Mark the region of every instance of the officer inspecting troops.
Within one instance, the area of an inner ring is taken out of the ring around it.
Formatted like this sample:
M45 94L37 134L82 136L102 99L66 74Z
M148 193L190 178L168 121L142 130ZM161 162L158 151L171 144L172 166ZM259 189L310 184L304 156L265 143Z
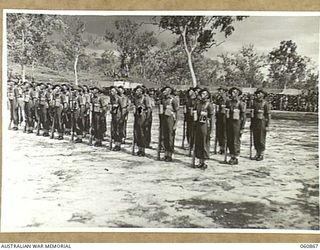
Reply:
M252 159L255 160L260 161L264 159L264 153L266 146L266 136L270 123L271 119L270 110L270 106L267 101L266 98L268 94L262 89L257 89L255 92L255 97L252 108L251 123L250 128L252 131L253 137L254 147L256 151L256 155Z
M229 150L231 158L228 162L231 165L237 165L239 161L240 150L241 142L241 136L243 132L246 120L246 108L244 103L240 99L241 94L242 96L242 92L238 87L233 87L228 91L230 98L226 103L226 116L227 120L226 125L227 143L227 147ZM224 153L227 154L227 152Z
M173 89L168 86L164 86L161 91L162 93L162 97L160 105L162 105L163 109L161 124L160 124L163 137L163 144L165 152L165 156L162 160L167 161L165 162L170 162L174 159L172 159L172 155L174 152L174 144L175 134L177 123L179 104L177 100L172 94Z

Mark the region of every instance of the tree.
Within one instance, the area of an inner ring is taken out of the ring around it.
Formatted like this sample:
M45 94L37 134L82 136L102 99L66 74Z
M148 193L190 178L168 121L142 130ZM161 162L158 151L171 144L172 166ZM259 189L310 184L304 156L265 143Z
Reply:
M279 48L273 49L269 54L269 59L270 65L269 72L269 76L273 81L275 83L282 88L286 88L289 84L293 85L300 81L304 80L306 76L306 70L309 59L298 54L297 47L296 43L291 40L287 41L281 41Z
M124 19L115 21L115 25L116 31L112 31L106 30L105 40L115 44L120 56L120 60L121 62L120 66L122 73L122 75L129 76L132 66L139 61L141 65L146 55L150 50L153 46L157 44L157 40L154 36L154 33L146 31L142 33L139 30L141 25L132 21L128 19Z
M158 84L168 83L172 84L181 85L188 84L190 77L190 73L187 66L187 59L185 54L181 48L173 48L169 50L167 49L161 49L150 53L146 59L145 68L146 77L154 82Z
M73 68L75 79L75 85L78 85L78 69L79 57L85 55L85 49L90 43L84 39L85 24L80 17L65 17L64 21L65 25L63 31L63 39L59 41L57 46L66 56L73 64Z
M9 58L21 65L21 72L22 80L25 81L26 70L26 65L32 65L33 68L35 61L45 61L50 49L50 45L52 42L51 36L55 30L62 28L62 22L59 16L55 15L33 14L11 13L7 15L7 41Z
M224 54L219 55L220 65L220 70L221 72L219 78L219 83L220 81L222 85L229 86L238 85L239 83L238 78L239 80L239 73L236 67L236 59L234 54L226 53L222 53Z
M114 52L110 50L106 50L101 54L101 58L99 60L98 65L99 71L103 72L103 73L105 76L117 78L118 77L118 72L120 68L119 61Z
M213 46L217 46L223 42L217 42L216 34L220 33L224 34L225 39L232 34L234 30L233 22L237 21L241 21L244 17L239 16L235 17L227 16L164 16L160 18L159 25L162 29L171 31L174 34L178 36L177 45L182 45L187 56L187 60L192 79L193 85L194 87L197 86L197 81L193 65L193 56L194 52L201 53L205 51Z
M248 86L252 87L261 86L264 79L264 75L261 71L261 69L267 65L266 58L264 55L259 55L252 44L250 44L242 47L239 52L235 55L235 64L237 68L239 71L239 78L240 76L239 83L243 86Z

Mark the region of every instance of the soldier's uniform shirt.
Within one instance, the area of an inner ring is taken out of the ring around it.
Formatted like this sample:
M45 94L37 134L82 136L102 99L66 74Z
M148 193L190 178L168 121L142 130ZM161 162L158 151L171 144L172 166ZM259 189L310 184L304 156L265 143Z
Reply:
M264 150L265 152L266 138L266 129L269 125L270 120L270 106L266 100L255 100L254 104L253 105L253 116L251 122L251 127L253 134L253 136L254 146L259 156Z
M196 106L197 116L197 120L195 124L195 156L200 159L209 159L210 147L210 139L211 127L214 124L210 124L211 119L214 114L214 108L212 104L208 101L199 101Z
M227 117L227 145L232 156L239 156L240 152L240 146L241 142L240 140L241 134L240 136L240 131L244 129L245 124L246 120L245 108L245 104L239 100L228 100L226 104L226 107L229 111L229 117Z
M164 97L161 101L161 103L163 106L163 112L161 122L161 124L163 139L165 151L172 153L174 152L174 144L175 132L174 127L176 120L177 122L176 112L177 112L179 108L179 103L178 105L177 99L170 95L168 97Z
M135 116L134 122L135 140L137 144L138 147L142 147L144 148L148 146L148 131L149 121L148 121L150 114L151 107L149 99L146 95L142 95L141 97L137 98L134 99L135 113L134 118Z

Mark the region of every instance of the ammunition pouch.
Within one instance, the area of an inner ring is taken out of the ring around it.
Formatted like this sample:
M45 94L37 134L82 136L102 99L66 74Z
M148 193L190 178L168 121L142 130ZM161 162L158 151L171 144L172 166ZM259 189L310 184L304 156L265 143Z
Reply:
M226 105L219 105L218 108L218 112L224 114L226 113Z
M263 111L264 110L258 110L256 114L256 119L259 119L260 120L264 118Z
M233 111L233 115L232 119L235 120L239 120L240 118L240 110L238 109L234 109Z
M116 104L112 105L111 110L111 114L117 114L118 112L118 106L119 105Z
M206 123L208 119L208 113L205 111L201 111L199 117L198 121L201 123Z

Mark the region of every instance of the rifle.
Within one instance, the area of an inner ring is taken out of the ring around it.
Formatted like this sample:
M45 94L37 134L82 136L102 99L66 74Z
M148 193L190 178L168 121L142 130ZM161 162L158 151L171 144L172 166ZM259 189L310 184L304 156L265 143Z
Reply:
M193 140L192 151L192 166L194 169L195 165L195 133L196 121L198 120L197 115L197 110L194 110L193 113L193 120L192 135Z
M157 160L160 160L161 142L162 144L162 133L161 129L162 131L161 122L161 116L163 113L163 105L161 104L159 104L159 126L158 141L157 156Z
M11 130L11 128L12 120L13 120L10 116L10 122L8 128L8 130Z
M89 120L90 124L89 133L89 145L92 145L94 135L93 134L93 127L94 111L94 105L92 95L90 99L91 109L91 111L89 113Z
M250 114L251 114L251 118L250 131L250 159L252 159L252 149L253 141L252 143L253 137L252 124L253 114L254 116L253 111L253 109L251 109Z
M186 106L185 104L183 110L184 111L184 115L183 128L183 132L182 145L182 149L184 149L184 145L186 132L185 129L186 131L186 115L187 111Z
M225 132L224 130L225 135L225 139L224 152L225 156L224 154L224 163L227 163L227 136L228 138L227 133L227 118L229 118L229 109L226 109L226 114L224 119L226 120L225 123Z
M133 114L133 132L132 147L132 155L136 154L135 153L135 146L136 142L135 141L135 121L136 123L135 118L135 109L134 107Z

